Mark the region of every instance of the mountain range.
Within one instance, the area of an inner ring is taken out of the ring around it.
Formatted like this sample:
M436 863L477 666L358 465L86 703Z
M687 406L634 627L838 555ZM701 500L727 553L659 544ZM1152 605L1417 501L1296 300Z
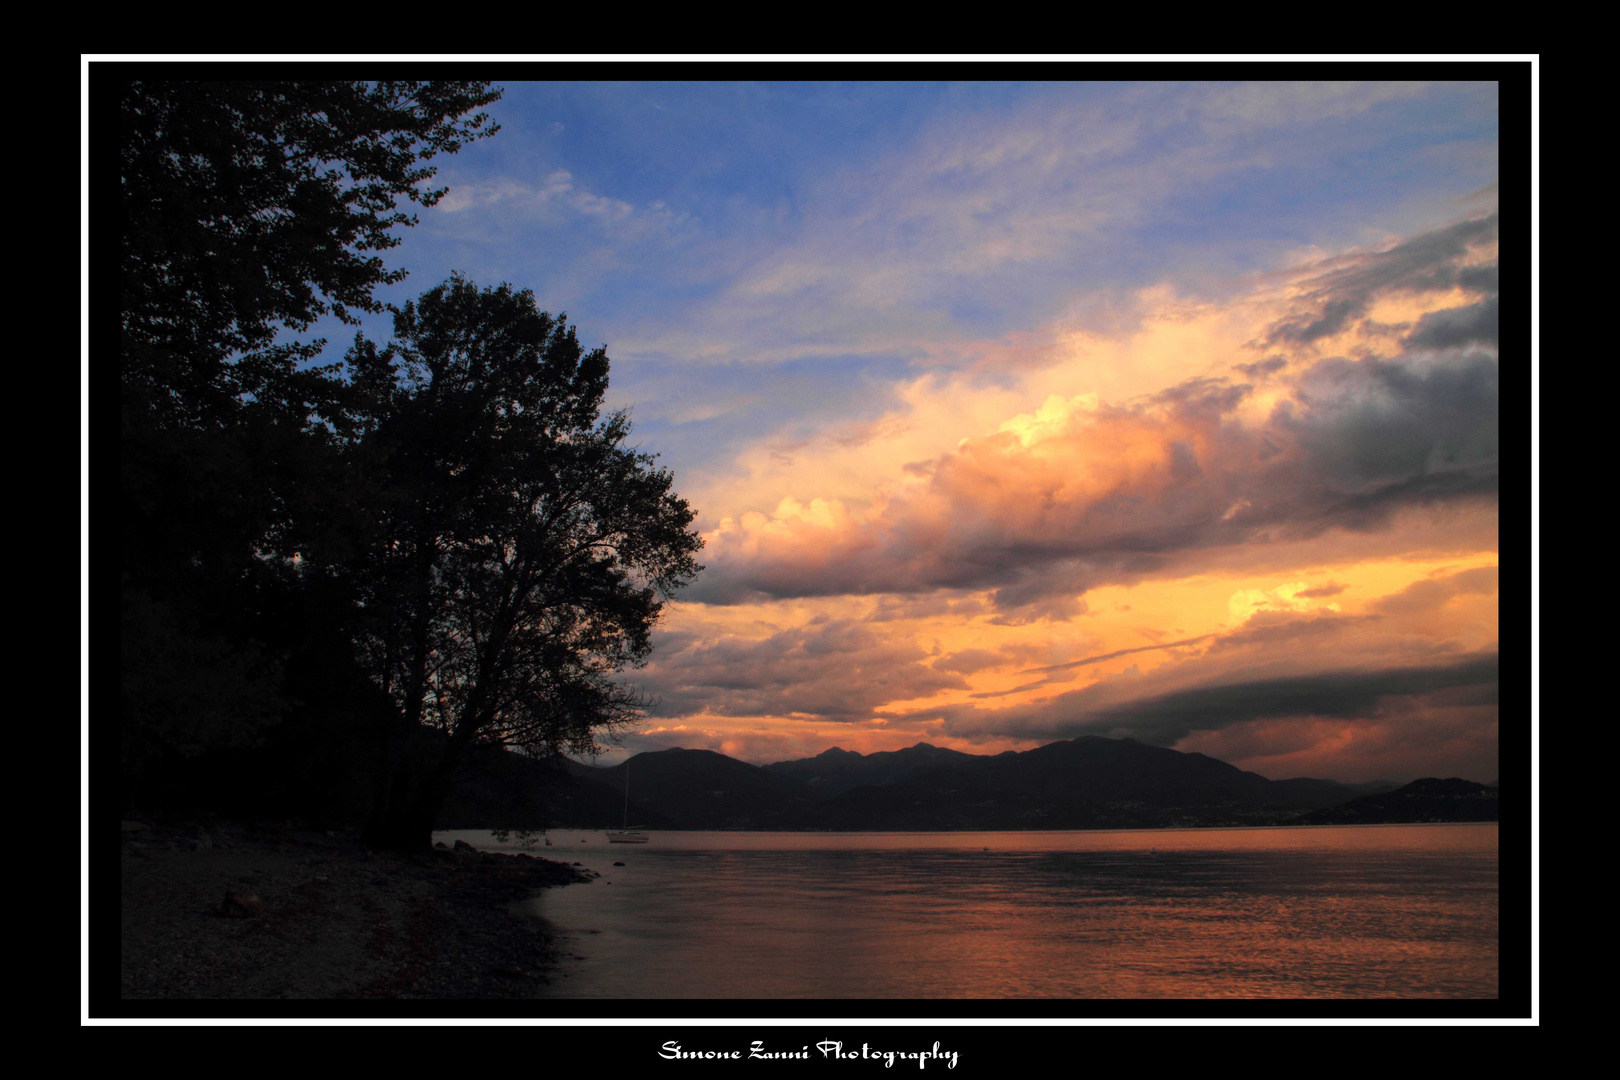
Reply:
M1368 823L1382 821L1497 820L1496 789L1462 780L1424 779L1402 787L1392 782L1354 785L1311 778L1271 780L1207 756L1147 745L1134 740L1084 736L1022 752L975 755L921 743L906 749L865 755L835 747L812 758L755 766L713 751L680 748L639 754L616 766L599 768L565 758L542 761L503 751L488 751L446 806L439 828L559 827L730 830L1002 830Z
M1499 821L1499 794L1495 784L1483 785L1456 778L1424 778L1393 791L1371 795L1308 813L1299 818L1299 824L1362 824L1443 821Z

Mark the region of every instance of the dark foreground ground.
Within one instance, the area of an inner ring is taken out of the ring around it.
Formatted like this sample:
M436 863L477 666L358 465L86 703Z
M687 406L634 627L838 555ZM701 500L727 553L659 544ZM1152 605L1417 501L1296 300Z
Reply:
M521 855L443 851L412 857L368 851L353 836L276 826L125 820L121 853L121 997L128 999L504 999L528 997L551 976L557 948L537 921L519 912L518 903L542 888L587 883L597 875L580 867Z

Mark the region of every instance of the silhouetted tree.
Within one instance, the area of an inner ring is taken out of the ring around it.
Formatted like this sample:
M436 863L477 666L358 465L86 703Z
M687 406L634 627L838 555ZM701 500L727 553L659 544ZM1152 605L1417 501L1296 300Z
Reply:
M247 395L295 408L300 396L324 396L323 371L300 376L294 364L318 354L322 343L273 345L281 328L303 331L326 313L352 323L354 311L380 311L373 289L404 279L405 271L385 268L380 253L401 243L393 228L415 224L417 218L396 206L400 198L431 207L448 189L422 186L436 171L424 162L498 130L484 113L461 117L501 96L486 83L377 82L131 81L123 87L120 112L121 318L124 383L144 393L171 424L236 413Z
M274 609L302 586L290 559L315 520L336 528L347 463L332 422L343 415L347 389L333 367L310 367L325 343L284 340L329 313L352 323L356 312L380 310L372 291L405 275L384 266L379 253L400 242L393 230L416 221L397 204L433 205L445 190L428 187L430 158L495 132L486 114L463 115L500 97L487 83L137 81L119 85L120 324L122 525L123 744L125 780L156 761L249 744L287 709L283 661L297 647L298 621L278 617Z
M394 342L382 349L359 335L347 358L359 406L351 436L357 471L374 476L376 533L367 555L348 560L366 613L361 648L372 677L395 703L399 714L384 757L384 778L367 834L374 843L403 848L427 847L435 815L469 750L480 745L518 746L536 755L599 750L596 739L638 717L642 701L613 676L644 661L663 602L695 577L701 540L691 525L695 515L651 457L625 445L631 427L623 413L601 415L610 362L603 349L583 351L571 326L539 309L532 294L505 286L483 290L456 276L397 313Z

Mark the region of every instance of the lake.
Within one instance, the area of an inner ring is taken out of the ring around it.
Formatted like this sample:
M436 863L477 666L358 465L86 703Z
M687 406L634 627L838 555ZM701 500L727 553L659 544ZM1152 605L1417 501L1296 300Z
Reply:
M1346 827L970 833L787 833L653 832L647 845L608 844L602 832L556 830L536 854L580 863L603 876L590 884L548 890L528 904L561 935L569 959L540 996L575 998L929 999L1497 998L1498 994L1498 826L1449 824ZM486 833L462 831L437 836L506 851Z

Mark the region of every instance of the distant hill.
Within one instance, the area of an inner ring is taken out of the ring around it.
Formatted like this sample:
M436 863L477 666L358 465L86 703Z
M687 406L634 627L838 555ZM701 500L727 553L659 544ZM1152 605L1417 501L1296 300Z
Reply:
M1131 740L1087 736L1018 753L984 757L966 755L885 785L854 787L816 807L813 817L816 827L835 829L998 829L1087 828L1274 823L1299 811L1342 802L1352 794L1342 784L1320 780L1273 781L1200 754L1188 754Z
M1378 794L1395 790L1404 785L1394 781L1381 780L1372 782L1350 783L1344 786L1357 797Z
M460 781L453 787L434 826L439 829L476 828L606 828L619 826L624 812L622 782L616 789L596 775L612 770L595 770L563 757L541 760L505 749L480 749L472 758ZM654 828L677 827L670 818L655 811L645 811L639 824Z
M941 766L969 764L983 759L977 756L920 742L909 748L866 755L834 747L813 758L774 763L763 767L768 773L807 785L818 799L827 799L856 787L889 784Z
M1499 821L1499 797L1497 788L1455 778L1423 778L1390 792L1361 797L1339 805L1314 811L1294 819L1296 824L1356 824L1485 821Z
M602 769L562 758L542 762L505 751L485 751L474 771L453 794L437 827L536 827L615 828L626 822L626 771L629 778L628 825L656 829L733 830L1000 830L1355 823L1496 819L1496 789L1459 780L1423 780L1401 787L1389 781L1350 785L1307 777L1274 781L1210 757L1121 739L1086 736L1021 752L975 755L921 743L905 749L867 755L835 748L810 758L753 766L710 750L674 749L640 754L617 766Z
M575 776L592 779L617 791L621 800L607 826L616 827L622 818L626 768L629 772L630 825L654 825L655 820L671 820L676 828L758 830L802 828L801 817L814 798L803 784L771 774L763 769L712 751L679 748L637 755L617 767L597 768L574 764Z

